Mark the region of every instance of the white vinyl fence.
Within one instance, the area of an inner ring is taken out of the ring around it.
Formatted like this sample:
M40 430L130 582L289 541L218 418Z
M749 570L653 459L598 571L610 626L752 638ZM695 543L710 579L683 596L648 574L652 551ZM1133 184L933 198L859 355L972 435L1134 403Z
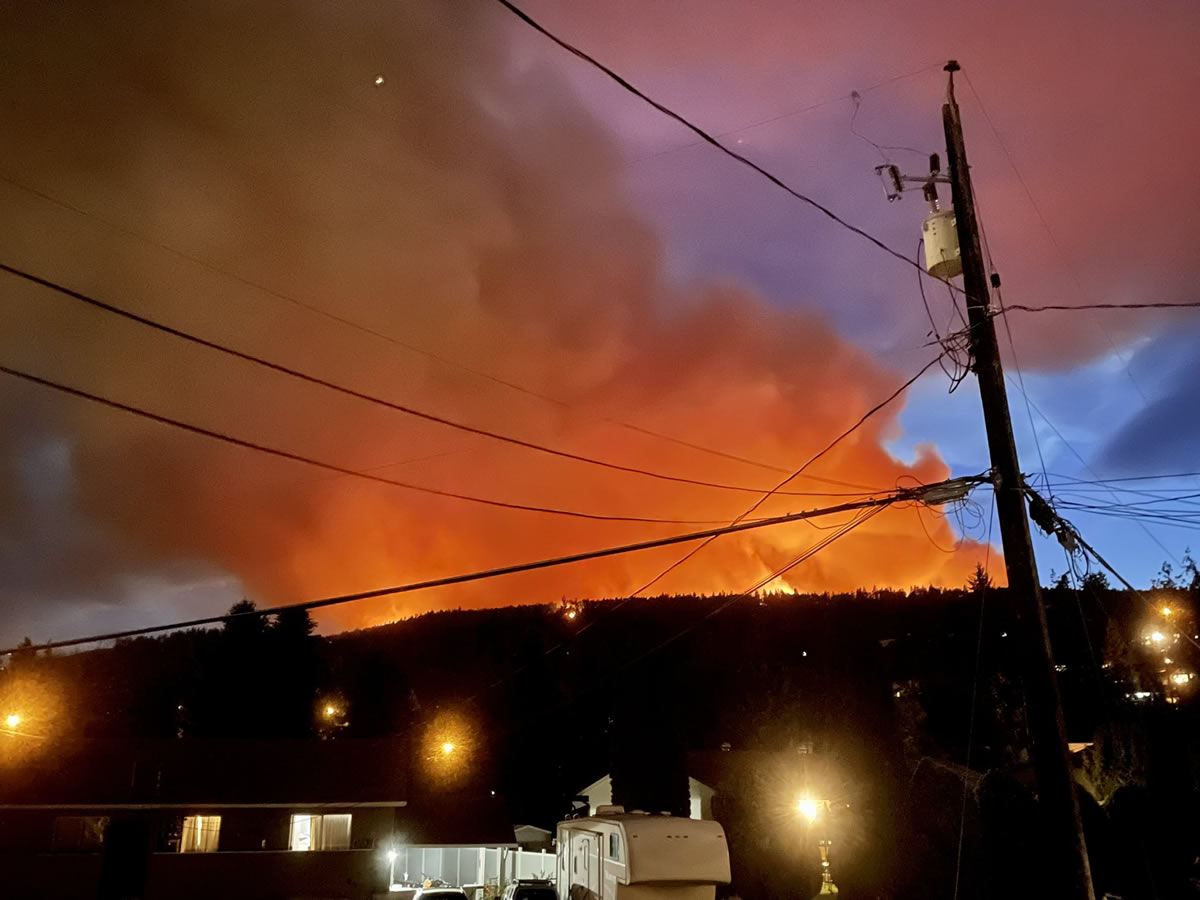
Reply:
M509 882L519 879L554 878L556 858L553 853L491 847L403 847L398 849L394 872L395 881L399 884L421 885L425 880L439 880L456 887L483 887L485 895L498 895Z

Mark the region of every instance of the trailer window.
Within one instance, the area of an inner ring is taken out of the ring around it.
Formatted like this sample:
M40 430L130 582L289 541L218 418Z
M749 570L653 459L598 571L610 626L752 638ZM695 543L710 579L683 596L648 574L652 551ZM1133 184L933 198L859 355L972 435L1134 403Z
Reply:
M608 858L620 861L620 851L621 847L620 836L617 832L613 832L609 834Z

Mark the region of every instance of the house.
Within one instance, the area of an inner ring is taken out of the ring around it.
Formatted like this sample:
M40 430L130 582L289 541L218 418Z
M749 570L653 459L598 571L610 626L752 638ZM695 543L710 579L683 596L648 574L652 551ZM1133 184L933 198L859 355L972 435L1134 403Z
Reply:
M548 851L552 849L554 837L550 830L531 825L515 825L514 830L515 838L521 849L525 851Z
M705 784L689 776L688 780L689 800L689 818L712 820L712 799L715 791ZM607 774L578 792L579 798L586 798L589 809L588 814L594 816L600 807L613 805L611 774Z
M0 773L0 856L6 895L40 899L133 895L147 900L221 897L226 900L299 895L356 900L384 892L407 871L410 880L438 877L452 884L480 884L501 877L500 853L517 847L504 810L487 791L413 792L408 782L408 747L403 739L310 741L187 740L130 742L90 741L54 746Z

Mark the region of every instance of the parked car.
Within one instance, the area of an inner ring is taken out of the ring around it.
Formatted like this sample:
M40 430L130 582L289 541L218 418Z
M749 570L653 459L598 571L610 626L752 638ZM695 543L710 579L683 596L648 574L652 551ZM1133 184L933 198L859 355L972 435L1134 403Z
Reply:
M413 900L468 900L467 896L465 891L459 888L445 887L432 887L430 888L422 888L414 895Z
M558 900L557 892L552 881L539 879L518 879L507 886L501 900Z

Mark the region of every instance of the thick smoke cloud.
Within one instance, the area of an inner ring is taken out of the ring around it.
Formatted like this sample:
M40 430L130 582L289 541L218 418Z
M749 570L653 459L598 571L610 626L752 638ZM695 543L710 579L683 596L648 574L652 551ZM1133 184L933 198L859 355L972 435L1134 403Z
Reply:
M777 475L615 427L619 419L785 467L803 461L906 379L839 337L817 314L784 312L732 283L677 286L665 273L661 240L632 203L619 150L556 72L508 51L487 4L395 3L227 4L29 4L6 11L0 41L4 122L0 146L9 177L77 206L85 216L11 185L0 186L6 260L193 331L403 402L593 455L707 479L767 487ZM667 533L673 527L586 523L482 508L314 472L8 381L0 384L0 593L10 628L67 627L90 611L157 619L222 606L238 585L264 603L286 602ZM4 279L0 358L7 363L178 417L326 460L486 496L620 514L725 521L747 506L748 497L609 473L483 441L306 387L86 309L38 288ZM962 583L983 549L970 541L949 552L954 536L943 519L909 509L888 511L787 578L798 589ZM678 550L340 610L327 626L369 623L430 608L619 594L642 583ZM802 526L719 542L661 586L667 590L739 590L826 533ZM906 466L885 452L897 415L887 410L813 469L823 476L882 488L948 474L933 448ZM550 404L312 313L295 299L563 401ZM773 500L767 513L819 504L835 497ZM802 479L795 489L838 492L848 489Z

